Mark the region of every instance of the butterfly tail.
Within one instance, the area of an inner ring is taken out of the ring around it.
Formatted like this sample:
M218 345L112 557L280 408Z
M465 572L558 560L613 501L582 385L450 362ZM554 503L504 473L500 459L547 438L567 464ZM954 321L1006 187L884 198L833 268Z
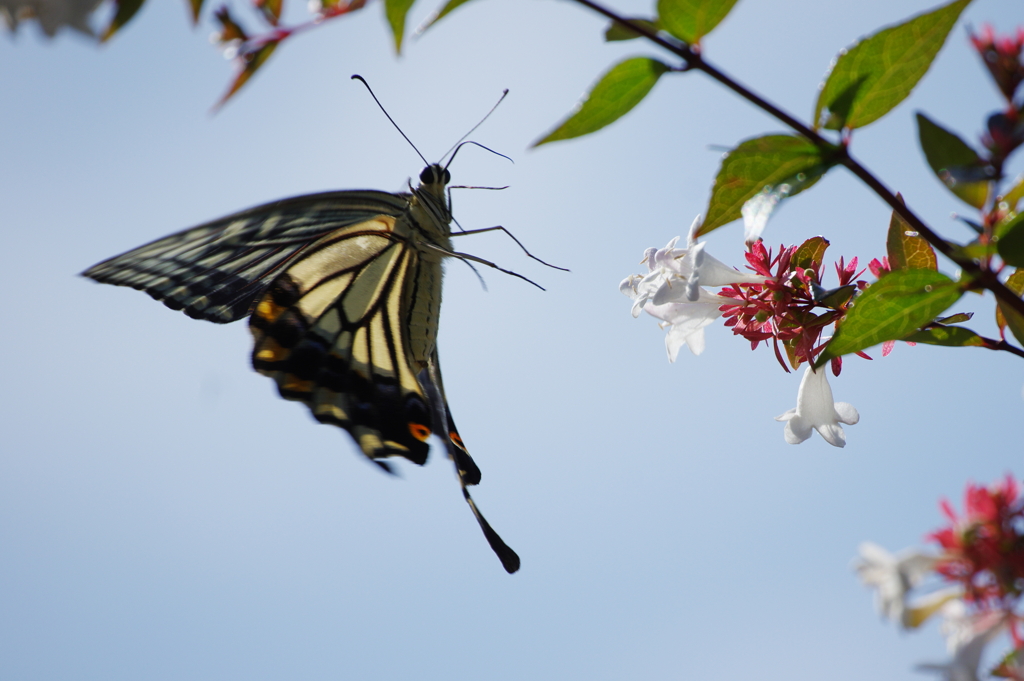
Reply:
M442 436L449 456L455 465L463 495L490 546L501 562L505 570L511 575L520 569L520 559L516 552L506 544L484 517L477 507L468 490L468 486L478 484L481 476L480 471L466 449L451 417L440 380L440 372L435 349L429 366L420 373L420 381L429 396L434 413L434 422L447 424L446 436Z

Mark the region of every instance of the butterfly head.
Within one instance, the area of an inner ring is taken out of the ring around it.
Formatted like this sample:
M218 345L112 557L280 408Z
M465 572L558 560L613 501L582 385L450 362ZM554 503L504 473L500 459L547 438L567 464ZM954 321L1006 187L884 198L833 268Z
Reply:
M443 188L450 182L451 178L448 170L438 164L432 164L423 169L419 177L421 184L424 188L438 189L443 192Z

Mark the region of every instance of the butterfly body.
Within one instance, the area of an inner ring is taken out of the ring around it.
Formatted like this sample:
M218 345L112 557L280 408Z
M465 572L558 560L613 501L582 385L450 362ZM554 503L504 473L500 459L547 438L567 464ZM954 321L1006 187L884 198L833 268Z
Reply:
M427 461L429 435L439 434L456 466L463 493L487 539L509 573L519 569L519 558L484 521L465 487L479 482L480 474L456 430L444 396L436 348L444 258L453 256L446 186L451 176L437 164L426 167L412 192L395 194L370 190L326 192L269 203L161 239L100 263L83 274L100 282L134 287L193 317L226 324L249 314L254 343L253 368L274 380L282 398L304 402L318 421L347 429L367 457L390 472L384 459L398 455L420 465Z

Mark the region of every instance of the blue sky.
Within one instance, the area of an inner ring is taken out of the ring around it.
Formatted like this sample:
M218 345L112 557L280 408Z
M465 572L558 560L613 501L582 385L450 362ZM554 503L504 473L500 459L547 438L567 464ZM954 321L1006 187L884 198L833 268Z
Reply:
M940 523L939 497L959 500L964 483L1023 473L1019 431L1024 374L1016 357L982 350L899 346L889 358L849 359L831 388L862 414L840 451L817 437L792 447L773 417L794 406L799 378L719 325L709 329L706 353L667 363L662 332L651 317L632 318L617 283L638 270L643 251L684 233L705 203L722 148L781 127L697 74L667 76L632 114L595 136L529 150L606 67L627 56L656 53L637 43L602 44L603 22L570 2L471 2L393 57L379 6L287 42L242 93L214 116L209 111L228 83L229 66L207 40L213 26L190 29L183 3L149 3L124 32L102 48L70 33L48 43L31 24L0 40L0 183L4 308L0 347L0 667L10 679L702 679L914 679L913 664L945 656L936 626L908 636L881 622L849 567L859 542L869 538L893 550L915 544ZM350 74L360 72L428 159L438 158L510 88L510 96L472 137L516 162L467 147L452 166L455 183L510 186L505 192L461 191L454 214L466 229L503 224L537 256L573 270L567 274L541 267L500 234L465 238L458 247L537 280L547 291L490 271L485 292L467 266L447 267L439 347L451 409L484 477L474 496L492 524L523 559L521 573L506 575L480 535L439 447L424 468L405 464L396 480L367 463L344 432L318 424L249 367L250 337L244 323L221 327L189 319L134 291L94 284L75 275L96 262L179 229L280 197L346 187L400 190L422 165ZM807 117L830 59L854 39L931 7L921 0L838 2L743 0L705 44L707 58L794 113ZM976 0L911 98L884 119L856 133L852 152L949 239L969 238L949 214L965 210L930 174L916 141L915 110L973 140L1000 100L965 38L964 25L991 21L1004 33L1024 20L1017 0ZM838 170L782 208L764 233L767 244L796 243L820 233L832 241L829 256L882 257L889 210L852 177ZM742 228L737 224L710 235L708 251L740 266ZM979 312L971 327L994 336L991 300L971 295L956 307ZM648 14L650 3L618 2L626 13ZM413 24L433 7L416 3Z

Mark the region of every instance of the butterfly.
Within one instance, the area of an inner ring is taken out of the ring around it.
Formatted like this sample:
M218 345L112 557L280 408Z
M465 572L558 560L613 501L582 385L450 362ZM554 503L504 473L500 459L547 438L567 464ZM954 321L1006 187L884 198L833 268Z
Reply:
M421 465L427 461L429 435L438 434L455 466L462 492L486 538L508 573L518 571L520 558L489 525L471 498L467 487L479 483L481 475L457 431L445 398L436 346L444 257L455 257L495 264L451 250L451 205L445 193L451 174L439 164L428 164L419 177L419 185L401 193L366 190L322 192L268 203L164 237L88 268L82 275L98 282L136 288L193 318L226 324L248 316L254 343L252 358L254 370L273 379L282 398L304 403L317 421L346 429L367 457L389 473L387 458L397 456Z

